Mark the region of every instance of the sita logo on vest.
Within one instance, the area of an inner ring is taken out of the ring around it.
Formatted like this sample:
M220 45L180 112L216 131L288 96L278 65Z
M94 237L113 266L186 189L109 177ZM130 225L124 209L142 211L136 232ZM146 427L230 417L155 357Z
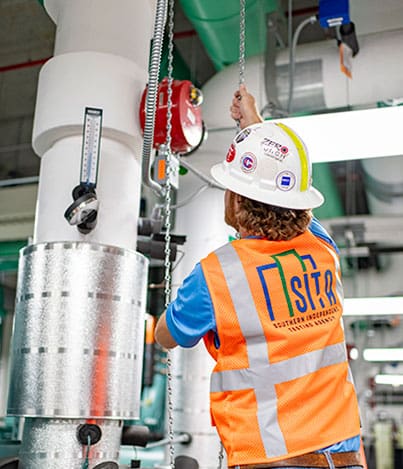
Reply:
M293 317L296 312L303 313L307 312L308 310L313 311L321 310L336 305L337 301L334 290L335 286L335 274L329 269L323 271L317 270L317 265L313 257L309 254L300 256L294 249L275 255L270 256L274 262L257 267L257 271L262 285L269 315L271 320L275 322L274 310L277 310L277 302L281 301L285 298L288 309L289 317ZM275 280L273 274L280 279L282 289L284 294L284 298L279 298L276 288L276 294L270 295L270 291L269 286L273 285ZM297 274L296 263L302 269Z

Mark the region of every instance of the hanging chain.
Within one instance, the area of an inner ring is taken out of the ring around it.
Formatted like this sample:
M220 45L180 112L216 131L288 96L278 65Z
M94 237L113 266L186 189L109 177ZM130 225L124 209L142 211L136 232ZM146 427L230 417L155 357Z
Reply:
M245 72L245 28L246 6L246 0L240 0L240 32L239 55L239 84L243 84L245 80L244 76Z
M220 447L218 457L218 464L217 469L222 469L223 462L224 456L224 450L222 442L220 440Z
M174 23L174 0L168 0L168 76L167 113L166 162L167 174L165 188L165 258L164 267L165 265L165 310L171 299L171 262L170 258L171 254L170 244L171 240L171 175L172 170L171 163L171 143L172 139L171 135L172 127L172 97L173 75L173 45ZM169 464L171 469L175 469L174 452L175 454L174 441L173 412L172 387L172 367L171 352L168 350L166 367L167 375L167 403L168 425L169 455Z
M240 0L240 26L239 59L239 85L243 84L245 81L245 29L246 5L246 0ZM224 448L221 440L220 445L218 456L218 464L217 469L222 469L223 462L224 456ZM238 123L238 129L239 127L239 121Z

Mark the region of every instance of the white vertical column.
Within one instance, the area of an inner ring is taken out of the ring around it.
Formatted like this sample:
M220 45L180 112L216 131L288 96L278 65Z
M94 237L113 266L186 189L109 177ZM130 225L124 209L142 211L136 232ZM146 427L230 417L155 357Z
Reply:
M46 0L45 7L57 25L55 55L42 69L40 74L33 133L33 146L38 155L42 157L35 227L34 242L69 240L104 243L134 249L136 245L137 225L141 183L141 147L142 141L138 117L140 98L146 84L148 64L149 46L152 34L155 0L136 2L124 0L118 2L81 0ZM64 212L73 201L71 190L80 183L81 147L85 107L95 107L103 109L103 124L97 188L96 192L100 204L96 228L86 236L80 233L64 219Z
M215 363L206 350L203 343L192 349L186 349L176 348L172 353L174 424L175 433L189 433L193 438L189 446L177 445L175 449L176 455L184 455L196 458L201 469L217 468L220 444L216 429L212 427L209 406L209 393L210 375ZM187 240L184 247L186 254L174 271L173 280L173 289L175 298L175 291L184 278L190 273L196 263L210 252L227 242L232 231L224 222L224 192L216 189L208 189L184 207L177 209L176 218L175 233L186 234ZM179 202L194 193L196 189L204 183L189 173L180 179L180 185L178 197Z

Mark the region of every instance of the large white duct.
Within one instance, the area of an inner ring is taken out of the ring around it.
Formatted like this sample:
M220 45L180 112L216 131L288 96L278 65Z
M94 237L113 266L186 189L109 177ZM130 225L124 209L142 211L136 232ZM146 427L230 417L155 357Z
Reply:
M401 53L403 45L403 30L392 31L359 36L360 51L353 60L353 79L349 80L340 70L339 54L336 42L332 40L306 44L297 47L295 57L297 80L295 84L297 94L311 94L313 85L322 96L324 110L346 106L373 105L378 101L402 96L403 59ZM234 64L227 67L210 79L203 87L204 98L203 115L208 129L217 129L234 126L228 111L234 90L238 87L239 75L238 65ZM260 108L267 104L265 93L264 59L261 55L247 59L245 69L245 82L257 99ZM288 77L283 74L284 66L288 67L289 57L287 48L278 51L275 62L276 70L280 75L276 84L280 95L283 89L288 89ZM298 66L308 63L312 76L300 77L302 89L298 89Z
M172 356L174 420L174 428L177 433L189 433L192 437L191 445L176 445L176 454L189 456L197 459L201 469L212 469L217 467L220 444L215 428L211 426L209 403L210 374L214 366L214 362L206 350L203 343L192 349L185 349L177 348L172 351ZM224 193L216 189L208 189L199 196L186 205L176 210L176 220L175 231L179 233L186 233L187 239L185 246L186 254L175 270L173 275L174 297L178 286L191 271L196 263L213 250L226 243L232 231L224 222ZM189 173L180 178L179 200L183 200L195 193L196 188L204 184L193 175Z

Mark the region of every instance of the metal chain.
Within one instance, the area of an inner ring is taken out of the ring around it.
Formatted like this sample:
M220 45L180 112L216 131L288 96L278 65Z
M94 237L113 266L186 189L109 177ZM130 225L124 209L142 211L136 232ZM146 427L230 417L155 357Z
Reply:
M244 73L245 75L245 28L246 6L246 0L240 0L240 25L239 48L239 86L245 82ZM237 132L241 131L240 124L240 120L237 120Z
M243 84L245 80L244 76L245 74L245 29L246 5L246 0L240 0L240 32L239 55L239 84ZM222 443L220 440L220 446L218 456L218 464L217 469L222 469L223 462L224 456L224 448ZM238 125L239 128L239 122Z
M244 76L245 72L245 29L246 7L246 0L240 0L240 33L239 56L239 84L243 84L245 80Z
M222 469L222 467L224 456L224 450L222 442L220 440L220 446L218 458L218 464L217 469Z
M173 74L173 45L174 23L174 0L168 0L168 77L167 112L166 145L167 149L166 156L166 161L167 175L165 187L165 257L165 286L164 290L165 296L165 310L169 304L171 299L171 262L170 258L171 254L170 244L171 240L171 174L172 169L171 164L171 146L172 138L171 134L172 128L172 96ZM175 468L174 453L175 455L174 440L173 411L172 388L172 367L171 352L168 350L166 367L167 375L167 403L168 425L169 455L169 464L171 469Z

